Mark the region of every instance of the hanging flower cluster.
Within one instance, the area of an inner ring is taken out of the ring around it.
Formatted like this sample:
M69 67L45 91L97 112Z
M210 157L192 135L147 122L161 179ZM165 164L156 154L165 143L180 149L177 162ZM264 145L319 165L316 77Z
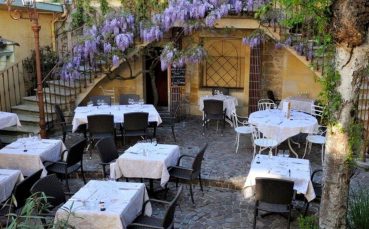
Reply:
M206 51L202 45L194 45L193 47L187 48L183 50L178 50L175 46L173 42L166 44L164 48L160 57L161 63L161 68L163 71L168 68L168 66L172 65L174 67L182 67L187 63L197 63L201 61L207 54Z
M243 44L246 45L250 46L250 48L253 48L258 46L266 41L270 39L265 33L262 29L256 29L248 36L243 38L242 41Z
M102 58L107 61L107 63L117 67L120 62L120 57L133 43L134 38L135 20L133 15L129 14L125 15L115 14L111 14L106 16L104 20L101 24L93 26L84 30L82 40L74 46L71 58L65 62L60 75L65 79L78 78L80 74L78 70L82 60L88 61L92 65L94 64L96 59Z

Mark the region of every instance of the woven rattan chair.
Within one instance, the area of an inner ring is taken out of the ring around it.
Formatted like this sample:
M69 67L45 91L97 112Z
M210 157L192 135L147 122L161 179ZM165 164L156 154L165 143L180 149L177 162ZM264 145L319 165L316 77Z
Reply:
M86 183L83 167L83 155L86 145L86 139L84 139L80 141L71 146L69 150L67 150L63 151L62 155L60 160L56 162L49 162L46 166L47 171L50 173L55 173L63 176L65 180L68 191L70 191L68 179L69 174L76 172L80 168L81 172L84 183ZM63 160L65 152L66 153L67 153L66 161Z
M222 121L222 134L225 127L225 121L226 113L226 109L223 109L223 101L219 100L208 99L203 101L204 102L204 106L203 113L204 111L203 128L203 133L205 133L205 130L208 124L211 120L213 120L217 121L217 125L218 125L218 121Z
M129 104L128 100L129 102L129 99L133 99L134 101L138 101L140 98L140 96L136 94L121 94L119 98L119 104L122 105L127 105Z
M100 140L96 143L96 147L100 157L101 163L100 161L100 165L102 165L103 170L103 174L104 178L107 176L106 171L106 166L109 166L111 162L114 162L119 156L119 154L116 147L114 139L111 137L107 137Z
M47 176L40 179L32 186L31 191L32 194L40 193L44 193L47 198L48 208L46 213L50 216L55 215L56 211L60 205L64 204L66 200L66 193L64 193L63 188L63 184L60 182L55 174L52 174Z
M128 229L135 228L143 229L146 228L169 229L174 228L174 219L175 211L178 199L182 191L182 187L183 186L179 187L175 197L174 197L172 201L169 202L160 200L152 199L149 200L145 202L143 207L142 214L135 219L132 224L128 225ZM158 218L151 216L145 216L144 213L145 207L148 202L158 203L167 206L163 218Z
M125 145L125 138L128 137L135 137L133 136L146 138L148 135L148 130L147 132L148 124L148 115L150 115L146 112L131 112L129 113L125 113L124 116L124 121L122 127L123 144Z
M89 98L91 102L92 100L93 106L98 106L98 100L103 101L105 104L110 105L111 105L112 102L111 97L112 96L98 95L96 96L90 96Z
M55 107L55 111L57 119L57 124L59 124L62 130L63 138L63 142L65 142L66 137L68 133L72 133L72 127L73 127L71 123L67 123L65 119L65 116L59 105L54 105ZM79 133L83 133L85 138L87 138L86 132L87 126L86 124L79 125L76 132Z
M256 201L254 211L254 217L253 228L256 228L256 222L259 210L274 213L281 213L279 214L288 213L288 229L290 228L290 222L292 206L292 202L294 193L293 187L295 182L289 180L285 180L272 178L259 178L255 178L256 182L255 191L255 199Z
M174 141L176 142L176 138L174 128L175 128L175 124L177 121L178 111L179 113L180 108L180 104L179 102L172 112L159 112L160 116L162 120L162 122L160 125L160 127L169 127L171 128Z
M193 204L194 204L194 200L193 196L192 185L194 180L198 179L200 184L201 191L203 191L201 176L201 167L205 151L206 151L208 144L205 144L195 156L185 154L180 156L177 162L176 166L173 166L168 168L170 176L170 178L174 178L176 181L176 186L178 186L178 181L180 180L184 180L189 181L191 199ZM191 167L185 167L181 165L181 159L185 157L191 158L193 159Z
M92 152L93 147L94 149L94 144L99 140L103 138L110 137L116 138L115 137L115 133L114 116L112 115L100 114L102 115L91 115L87 116L88 123L89 137L89 146L90 158L91 160Z

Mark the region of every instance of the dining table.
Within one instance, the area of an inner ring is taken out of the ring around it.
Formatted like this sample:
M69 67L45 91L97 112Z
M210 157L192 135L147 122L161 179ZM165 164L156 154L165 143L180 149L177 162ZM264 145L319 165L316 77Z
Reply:
M24 176L29 176L39 170L43 168L42 177L47 175L47 172L43 164L44 161L50 161L54 162L61 159L61 154L66 148L62 140L56 139L40 139L37 137L27 137L18 139L0 150L0 168L13 169L19 169Z
M17 115L18 114L8 112L4 112L0 111L0 129L3 129L7 127L14 126L21 126L21 124Z
M124 114L132 112L145 112L149 113L148 118L149 123L156 123L157 126L161 124L162 120L158 112L155 107L151 104L134 104L130 105L111 105L89 106L80 106L76 108L74 112L74 116L72 122L72 131L74 132L77 130L78 126L83 124L87 124L88 122L87 116L94 115L105 114L109 114L114 116L114 123L120 124L124 123Z
M175 166L180 155L180 150L178 145L160 144L142 143L138 143L133 146L127 149L115 162L110 164L110 178L115 179L122 177L129 178L137 178L160 179L160 185L164 188L170 177L168 167Z
M204 100L211 100L209 99L215 100L219 100L223 101L223 109L226 109L226 115L230 120L232 117L232 112L233 114L236 110L236 106L238 105L238 101L236 97L228 95L216 94L218 95L209 95L201 96L198 101L199 109L202 113L203 112L204 106Z
M293 189L299 194L303 194L308 202L312 201L316 196L312 183L311 178L310 164L309 160L303 159L294 158L277 156L272 156L259 154L252 160L250 169L244 185L244 194L246 198L252 197L253 193L251 188L255 186L255 178L259 177L266 178L273 178L289 180L293 181L294 183Z
M126 228L138 216L143 212L146 215L151 216L152 212L152 208L150 202L145 205L145 209L143 209L143 203L149 199L149 197L145 185L141 183L91 180L71 197L66 203L57 210L55 217L55 222L62 222L67 220L69 225L79 229L97 229L108 228L121 229Z
M297 158L298 155L292 146L290 138L300 133L305 133L310 134L315 133L318 128L318 123L317 119L313 116L299 111L291 110L289 118L285 117L284 111L277 109L265 109L267 110L262 110L251 113L248 120L250 124L255 125L258 129L265 137L270 138L276 140L279 144L288 139L288 144L291 151Z
M14 189L14 187L24 179L23 175L20 170L6 169L1 169L0 167L0 203L8 199L11 195Z

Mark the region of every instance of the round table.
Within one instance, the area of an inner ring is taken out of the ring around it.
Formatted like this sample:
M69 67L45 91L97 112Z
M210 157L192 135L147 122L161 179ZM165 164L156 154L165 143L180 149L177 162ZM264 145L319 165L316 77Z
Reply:
M276 109L270 109L251 113L249 117L249 122L257 127L260 132L262 132L265 137L271 138L276 140L279 144L288 139L288 144L292 152L298 157L297 153L293 149L290 143L290 138L300 133L315 133L318 127L318 122L316 118L308 114L301 112L295 111L291 111L290 119L285 118L282 110Z

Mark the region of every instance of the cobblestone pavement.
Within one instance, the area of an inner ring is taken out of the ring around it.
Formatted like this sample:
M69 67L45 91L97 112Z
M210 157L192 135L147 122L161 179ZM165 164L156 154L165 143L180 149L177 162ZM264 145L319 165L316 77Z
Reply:
M176 212L176 228L252 228L254 200L250 199L245 199L242 194L241 189L249 171L253 150L251 143L251 136L241 136L241 144L238 154L235 153L235 140L236 136L233 129L227 124L223 134L216 130L216 124L210 125L205 135L202 135L201 119L197 118L192 118L182 122L178 123L175 129L178 142L174 142L170 129L158 128L157 133L157 139L159 143L172 144L179 144L182 153L195 154L200 147L207 142L209 145L204 158L202 169L202 175L204 180L213 180L218 187L209 186L205 187L203 193L200 191L198 186L195 187L194 194L196 204L192 205L189 195L188 186L184 184L183 194L180 200L180 206ZM258 218L257 228L286 228L287 224L287 220L282 217L275 215L262 218ZM99 159L95 151L93 152L91 160L87 153L84 160L85 170L90 172L102 170L98 165ZM320 153L320 146L314 146L311 153L305 157L311 161L312 170L321 168ZM369 173L362 171L354 178L353 183L357 186L365 184L369 179ZM300 148L293 146L301 157L303 155L305 144L303 135L294 140L303 142ZM297 228L297 218L300 214L297 210L293 210L293 215L295 219L291 224L291 228ZM317 204L314 204L310 207L309 214L317 214L318 210ZM84 184L78 180L74 180L74 190L76 190ZM175 193L175 187L170 183L169 200ZM164 213L154 206L154 211L156 215L160 215ZM283 143L277 148L285 150L288 148L287 144ZM67 146L78 138L68 138ZM296 204L302 208L303 203L296 201ZM124 149L129 146L123 147L119 146L120 149ZM226 185L231 182L234 186ZM231 189L223 187L233 187ZM133 140L130 144L134 144Z

